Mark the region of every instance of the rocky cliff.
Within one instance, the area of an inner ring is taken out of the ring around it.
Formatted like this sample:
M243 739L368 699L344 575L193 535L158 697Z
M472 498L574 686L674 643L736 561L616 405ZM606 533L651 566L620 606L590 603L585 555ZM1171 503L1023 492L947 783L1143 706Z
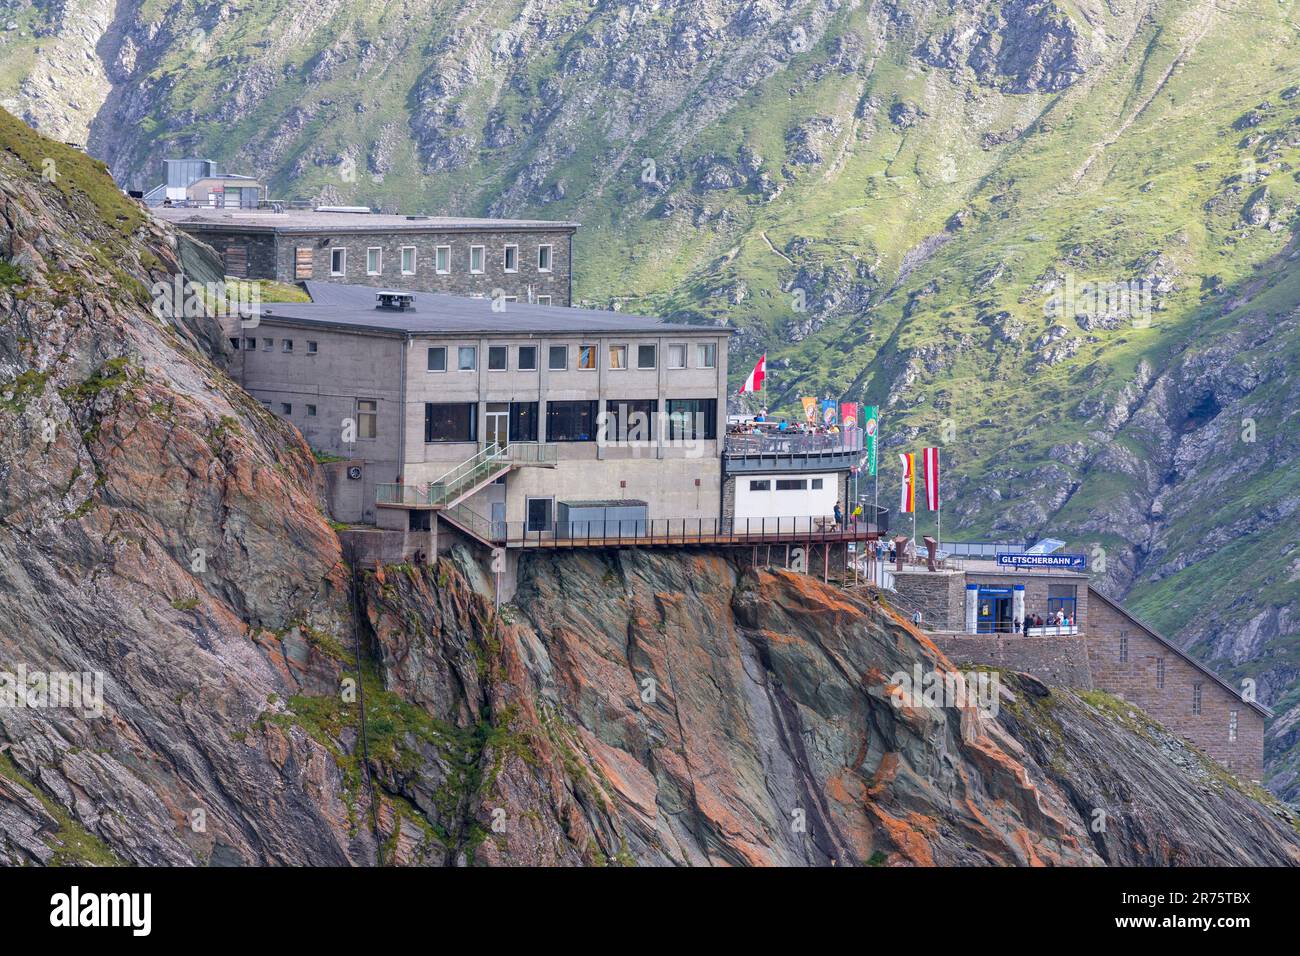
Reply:
M318 471L300 436L243 392L220 370L221 336L206 315L167 317L152 284L176 273L176 238L113 188L101 164L0 114L0 613L0 692L27 678L0 706L0 862L13 863L257 864L764 863L808 864L1297 862L1300 842L1284 812L1117 703L1010 681L996 721L970 707L896 707L895 671L951 669L926 640L887 612L804 577L736 567L722 555L620 552L526 558L516 601L496 611L480 568L463 552L427 568L348 569L320 503ZM87 675L95 694L58 701L59 674Z

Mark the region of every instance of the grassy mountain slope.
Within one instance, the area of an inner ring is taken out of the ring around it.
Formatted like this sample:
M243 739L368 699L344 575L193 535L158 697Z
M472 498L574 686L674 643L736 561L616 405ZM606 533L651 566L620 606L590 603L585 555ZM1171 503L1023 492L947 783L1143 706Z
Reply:
M1295 8L1268 1L795 2L786 6L705 0L629 5L611 2L269 1L216 8L190 0L118 0L93 50L112 84L89 123L91 148L133 187L156 183L161 155L199 152L268 176L277 192L445 212L550 216L579 219L577 293L584 301L734 323L743 329L732 364L738 377L766 350L773 403L790 414L805 393L883 405L890 449L942 443L949 471L945 531L969 538L1025 539L1051 532L1088 554L1100 582L1234 680L1249 677L1280 715L1269 743L1276 790L1296 796L1297 654L1296 322L1295 229L1300 157L1300 55ZM38 84L68 43L43 47L23 79L6 75L10 99L36 123L71 124L79 109ZM1070 283L1132 283L1151 291L1151 311L1093 309L1084 297L1050 308ZM52 33L62 25L56 5L35 5ZM885 455L882 488L892 490L898 466Z

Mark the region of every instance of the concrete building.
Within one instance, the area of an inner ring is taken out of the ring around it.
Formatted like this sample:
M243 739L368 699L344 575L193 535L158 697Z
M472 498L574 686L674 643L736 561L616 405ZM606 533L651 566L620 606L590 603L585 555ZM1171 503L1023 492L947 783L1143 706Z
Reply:
M683 325L627 314L438 295L388 292L314 282L305 283L313 302L267 306L254 327L243 329L234 375L272 411L294 422L317 453L341 459L330 490L335 518L397 530L437 532L437 516L485 542L547 536L591 534L593 522L668 521L717 524L722 483L721 442L724 426L729 327Z
M771 430L758 434L731 434L727 436L723 453L724 474L722 516L739 526L786 521L802 528L832 515L837 502L845 512L849 511L849 472L864 454L862 429L850 428L838 434L803 434Z
M343 211L172 207L152 209L153 213L213 247L223 259L227 276L290 282L333 283L501 299L508 303L566 306L572 302L571 275L572 239L578 224L560 221L479 219L376 214L350 207Z
M894 585L903 609L921 614L923 629L954 663L994 666L1030 672L1049 683L1085 689L1100 689L1132 703L1244 779L1257 782L1263 779L1264 729L1271 712L1213 673L1149 625L1092 586L1085 572L1058 569L999 566L996 560L963 559L932 570L920 564L894 569ZM1021 629L1019 623L1039 616L1051 622L1059 610L1067 623Z

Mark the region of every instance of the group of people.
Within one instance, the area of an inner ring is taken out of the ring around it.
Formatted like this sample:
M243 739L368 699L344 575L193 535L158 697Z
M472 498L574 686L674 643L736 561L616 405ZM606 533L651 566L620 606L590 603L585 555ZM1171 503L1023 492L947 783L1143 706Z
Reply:
M800 421L792 422L784 418L774 419L770 417L766 407L751 419L728 424L728 434L741 435L759 435L775 433L790 435L837 435L842 432L838 424L823 424Z
M1022 622L1013 622L1014 631L1020 633L1028 633L1029 628L1054 628L1065 629L1074 626L1074 619L1065 613L1063 609L1058 608L1055 614L1050 614L1045 618L1039 614L1028 615Z

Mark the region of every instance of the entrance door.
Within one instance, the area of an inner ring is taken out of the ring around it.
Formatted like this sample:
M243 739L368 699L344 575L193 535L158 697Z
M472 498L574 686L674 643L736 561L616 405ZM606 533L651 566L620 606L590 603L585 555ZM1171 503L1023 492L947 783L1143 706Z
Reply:
M527 531L532 532L546 532L552 530L552 512L553 500L549 498L530 498L526 500L527 522Z
M1012 629L1012 597L1009 589L991 589L981 588L978 595L977 612L977 633L1009 633Z
M487 403L485 411L485 441L490 444L494 442L503 448L508 444L508 437L509 403Z

